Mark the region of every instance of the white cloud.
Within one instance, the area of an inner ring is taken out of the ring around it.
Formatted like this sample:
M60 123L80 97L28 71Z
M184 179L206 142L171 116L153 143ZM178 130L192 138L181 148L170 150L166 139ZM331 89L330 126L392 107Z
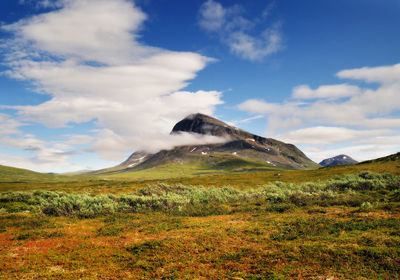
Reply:
M292 95L294 98L303 99L336 99L345 97L349 97L361 94L361 89L356 86L345 84L340 84L336 85L329 85L319 86L316 90L311 89L308 85L301 85L294 88Z
M281 140L295 144L311 144L322 145L337 144L341 142L368 138L373 137L378 137L386 134L394 132L388 129L382 130L359 130L351 129L343 127L335 127L317 126L315 127L311 127L295 130L278 136Z
M252 31L259 25L264 23L266 18L272 9L272 5L268 6L266 10L262 13L261 18L256 18L251 21L245 18L241 15L242 11L241 7L236 5L231 7L226 8L216 1L209 0L200 7L199 14L199 26L203 29L218 36L221 42L227 45L232 53L244 59L255 61L261 60L270 55L279 51L283 48L282 37L280 30L280 22L272 24L257 35L252 35Z
M398 146L400 142L400 135L389 135L381 134L383 135L378 135L373 137L367 138L361 138L357 140L357 143L363 144L384 145ZM400 151L399 147L397 151Z
M399 83L400 77L400 64L396 64L394 65L385 66L377 67L366 67L355 69L344 70L337 73L337 77L344 78L362 80L368 82L374 82L378 83L385 84Z
M109 1L111 0L65 0L60 2L64 8L35 16L4 27L3 28L16 34L21 44L30 43L35 47L35 51L45 51L52 55L59 55L77 58L100 63L123 63L132 58L139 58L153 50L148 47L143 47L135 41L136 37L134 34L139 31L141 25L146 18L144 13L130 2L121 0Z
M270 136L281 137L288 141L304 145L322 145L327 152L335 145L345 142L350 151L352 146L362 143L373 145L381 156L390 151L394 153L400 150L400 144L394 142L400 135L400 119L394 114L400 111L400 64L390 66L376 67L367 67L340 71L337 76L341 78L355 79L367 82L374 82L380 85L376 88L367 88L363 89L349 84L323 85L313 90L309 86L305 85L294 88L291 97L302 101L286 101L282 103L272 103L261 100L250 99L238 105L238 109L255 114L262 114L268 118L268 128L266 133ZM377 153L373 152L364 154L372 156ZM361 147L358 153L362 154ZM317 153L312 153L317 157ZM335 147L334 151L338 151Z
M88 122L94 120L99 128L96 135L84 137L80 140L86 143L92 141L87 150L96 152L110 160L122 160L126 153L141 149L153 151L157 149L172 147L169 134L175 122L192 113L199 112L212 115L216 106L223 103L221 99L222 93L215 91L207 91L187 92L182 90L211 59L192 52L175 52L149 46L139 42L141 28L146 18L145 14L129 0L63 0L61 8L16 22L2 28L14 34L15 39L6 42L6 53L9 69L6 73L11 77L32 82L37 92L49 95L50 100L41 104L32 106L14 106L20 120L40 123L50 127L72 126L76 123ZM46 143L56 150L65 151L77 144L72 137L68 143ZM191 143L194 139L185 139ZM44 158L49 156L36 154Z
M387 76L380 76L380 71L376 71L377 75L373 80L380 81L381 85L376 89L368 89L362 90L354 86L340 84L336 85L321 86L310 93L308 86L301 86L300 93L298 87L294 89L292 97L297 97L301 96L305 99L313 94L319 97L316 101L308 101L296 102L292 101L281 103L272 103L261 100L250 99L238 105L239 110L247 111L256 114L264 114L277 120L296 119L301 120L296 126L301 124L320 123L339 125L349 125L361 127L375 128L384 127L397 127L399 123L400 119L389 115L400 109L400 100L399 96L400 88L400 74L396 82L392 77L389 84ZM389 77L396 76L398 69L398 65L393 66L377 67L377 69L384 68ZM348 95L351 97L347 99L332 100L328 92L337 89L336 94L342 96ZM358 73L358 69L340 71L340 73ZM369 73L375 73L373 68L367 68ZM370 75L368 79L373 79Z

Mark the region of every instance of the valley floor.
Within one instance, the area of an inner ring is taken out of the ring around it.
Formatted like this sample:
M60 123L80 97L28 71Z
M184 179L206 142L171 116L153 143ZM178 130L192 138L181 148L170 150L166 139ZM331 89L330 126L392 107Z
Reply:
M282 171L278 177L276 172L263 172L165 180L161 183L157 181L136 181L65 178L51 180L43 179L19 181L9 175L0 186L0 279L276 279L313 279L317 280L358 279L400 279L400 178L398 161L390 164L342 167L308 171ZM364 171L372 169L380 174ZM224 182L232 187L221 187ZM206 187L199 187L199 180Z

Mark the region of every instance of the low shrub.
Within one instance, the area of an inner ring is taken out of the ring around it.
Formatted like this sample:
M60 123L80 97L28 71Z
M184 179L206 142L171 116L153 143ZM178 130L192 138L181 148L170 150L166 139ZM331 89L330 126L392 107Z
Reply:
M380 197L385 197L385 203L400 201L400 177L389 174L377 174L369 172L362 172L358 174L347 175L322 182L305 183L299 184L276 182L253 189L241 190L228 186L217 188L213 187L209 188L189 186L179 184L175 185L157 184L140 189L133 193L116 196L106 195L75 194L51 191L17 192L6 192L0 194L0 207L8 212L20 212L24 211L39 212L52 216L76 216L80 218L90 218L102 215L127 212L160 211L166 211L175 215L192 216L204 216L230 213L226 204L250 201L263 201L269 205L266 210L273 212L283 212L297 206L326 206L341 205L368 209L368 203L376 203Z
M5 203L0 203L0 208L6 213L16 213L21 212L28 211L32 210L32 206L24 202L20 202L15 201L11 202Z
M92 196L88 194L66 194L62 193L61 195L53 197L52 199L47 200L45 205L42 209L43 213L53 216L62 216L75 215L81 218L91 218L99 215L110 214L114 213L118 205L118 201L114 200L112 196L102 195Z
M393 190L400 189L400 176L395 176L389 173L381 174L365 171L360 173L347 175L333 179L327 181L325 190L327 189L343 191L347 189L361 191L368 191L373 190L386 189Z

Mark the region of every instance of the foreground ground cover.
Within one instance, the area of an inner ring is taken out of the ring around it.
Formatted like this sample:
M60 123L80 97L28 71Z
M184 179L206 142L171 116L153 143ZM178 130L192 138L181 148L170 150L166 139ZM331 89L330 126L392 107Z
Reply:
M275 183L243 190L231 187L219 188L158 184L139 189L132 194L110 195L94 195L46 191L1 193L0 198L0 260L0 279L400 279L400 177L389 174L376 174L364 172L321 182L298 184Z

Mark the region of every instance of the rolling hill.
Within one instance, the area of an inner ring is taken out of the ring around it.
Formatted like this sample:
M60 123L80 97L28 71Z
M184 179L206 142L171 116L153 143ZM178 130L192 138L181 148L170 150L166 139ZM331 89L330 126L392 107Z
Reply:
M397 152L399 153L389 155L387 156L375 159L364 161L358 164L363 164L378 163L382 163L393 162L400 161L400 152Z
M23 182L30 181L40 181L44 180L46 181L55 179L56 176L52 174L48 174L36 172L30 170L0 165L0 182L3 183Z

